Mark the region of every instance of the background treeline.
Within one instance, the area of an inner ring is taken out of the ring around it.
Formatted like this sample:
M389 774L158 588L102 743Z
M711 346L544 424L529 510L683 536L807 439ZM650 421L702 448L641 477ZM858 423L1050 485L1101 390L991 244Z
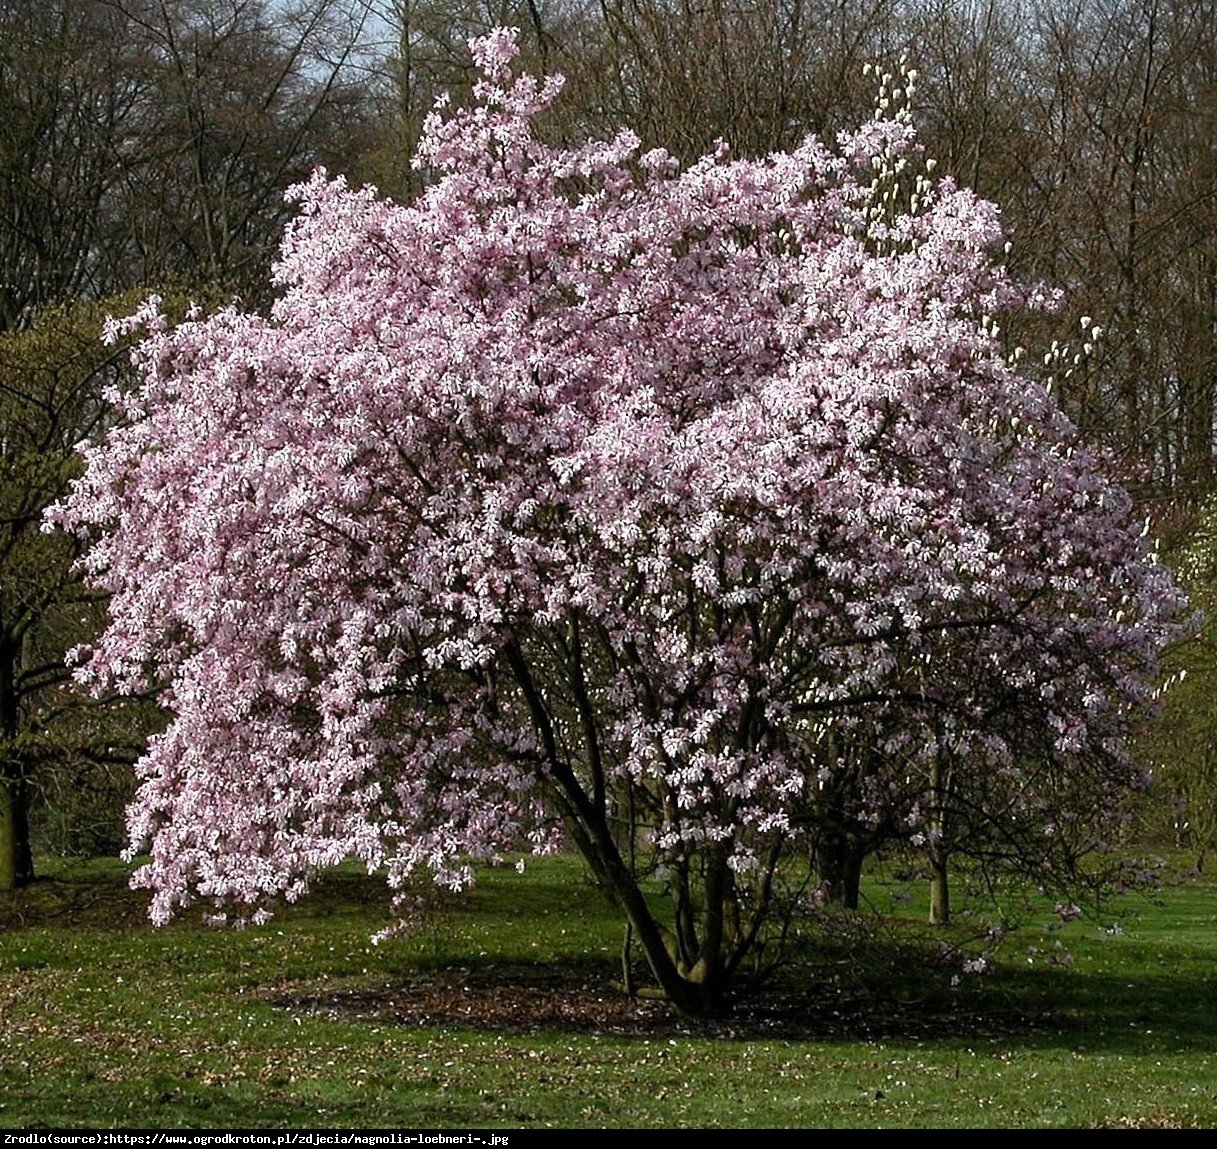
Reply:
M1090 441L1107 450L1202 604L1211 594L1215 529L1211 504L1217 419L1217 0L456 0L0 0L0 764L0 889L32 877L32 850L114 851L133 759L157 719L155 701L90 702L67 688L62 655L96 628L102 609L71 576L72 545L39 532L39 514L76 472L73 444L101 432L110 417L106 388L123 383L125 351L97 339L104 314L128 312L152 290L178 301L269 303L267 270L289 211L281 193L318 164L405 200L426 177L408 164L424 118L441 90L460 98L473 80L466 39L503 23L522 28L527 67L565 73L568 88L545 128L559 139L611 133L624 124L688 162L725 139L739 155L790 147L810 131L830 136L873 115L876 81L862 70L869 61L898 76L901 57L919 73L913 103L923 142L939 169L999 204L1010 232L1013 270L1064 289L1063 308L1011 334L1029 346L1033 367L1055 339L1080 353L1082 315L1105 333L1066 378L1057 370L1058 397ZM1165 722L1146 744L1167 783L1150 812L1156 829L1201 852L1213 836L1217 789L1212 629L1176 655L1187 676L1170 695Z

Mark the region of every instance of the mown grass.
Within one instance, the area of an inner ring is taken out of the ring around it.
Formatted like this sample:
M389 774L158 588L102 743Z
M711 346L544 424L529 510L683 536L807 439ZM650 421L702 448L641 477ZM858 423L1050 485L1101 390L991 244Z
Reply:
M489 872L433 927L412 938L373 945L370 936L385 923L383 892L369 879L344 873L262 929L217 932L189 920L152 930L118 863L54 864L33 888L0 898L0 1128L341 1127L454 1129L756 1127L1052 1127L1217 1125L1217 883L1178 884L1112 904L1105 918L1061 925L1043 913L1002 944L994 973L953 986L928 957L938 936L918 928L889 932L855 924L864 944L855 958L825 937L816 970L858 1022L814 1039L731 1039L683 1031L637 1038L570 1030L510 1032L330 1016L295 1002L320 990L377 992L428 969L509 962L614 967L622 937L617 919L595 899L574 860L557 858ZM896 907L911 923L920 912L918 888L907 907L892 901L904 888L873 874L867 894L878 908ZM927 1024L888 1029L869 1023L916 997ZM1071 967L1044 963L1059 939L1073 956ZM962 914L956 938L971 928Z

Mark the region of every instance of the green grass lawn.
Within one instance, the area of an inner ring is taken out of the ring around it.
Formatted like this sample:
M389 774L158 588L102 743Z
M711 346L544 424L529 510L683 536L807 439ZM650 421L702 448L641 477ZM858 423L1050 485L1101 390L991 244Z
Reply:
M575 860L558 858L490 871L434 926L409 939L372 944L371 935L386 922L383 890L370 879L344 873L266 926L241 932L205 929L192 920L153 930L143 920L142 895L128 891L118 863L46 863L47 877L15 895L0 895L0 1127L390 1127L435 1129L561 1127L966 1127L1217 1126L1217 885L1211 879L1121 899L1100 918L1059 925L1048 915L1032 919L1000 947L996 971L951 988L947 974L925 975L935 936L911 924L919 902L899 908L911 923L905 931L854 925L866 939L856 958L827 940L812 952L824 1002L838 997L843 1020L811 1039L723 1037L680 1025L634 1037L561 1025L498 1031L448 1018L443 1024L316 1007L323 1000L371 1001L434 970L485 971L506 963L611 975L618 964L621 928L588 887ZM895 884L872 874L866 892L874 907L890 911ZM1069 967L1042 961L1059 939L1074 958ZM897 1027L883 1020L912 1001L920 1011Z

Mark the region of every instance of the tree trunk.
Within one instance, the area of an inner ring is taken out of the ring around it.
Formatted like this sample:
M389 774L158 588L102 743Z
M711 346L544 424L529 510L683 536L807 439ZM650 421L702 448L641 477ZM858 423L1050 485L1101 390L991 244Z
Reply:
M0 890L9 890L28 884L34 877L28 815L29 793L23 765L16 753L16 739L18 731L18 712L16 690L16 656L11 647L0 648Z
M951 780L949 765L944 767L940 755L934 759L931 769L931 787L934 805L930 817L930 840L928 850L928 858L931 869L929 919L930 925L948 925L950 918L947 835L947 813L948 790Z
M720 961L700 957L691 967L679 958L675 938L656 921L632 876L623 868L609 867L607 873L612 883L607 892L614 903L626 913L628 921L654 976L667 997L681 1013L696 1017L714 1016L722 1012L724 1004L722 996L723 974Z
M546 754L546 780L570 837L590 867L602 892L624 913L660 987L678 1011L693 1016L709 1016L722 1011L724 970L721 948L708 951L698 941L686 869L678 867L673 879L679 902L675 934L664 928L652 913L633 868L623 857L611 826L594 722L588 709L585 732L592 785L586 788L559 752L554 725L544 694L539 690L518 641L513 636L503 645L504 660L522 691ZM721 940L722 905L702 914L711 923L701 936ZM576 647L574 670L577 693L583 693L582 674ZM712 885L715 897L725 897L725 882L716 878Z
M0 891L8 891L18 886L18 837L16 829L15 809L16 805L14 792L6 773L0 777Z
M930 864L931 868L930 887L929 924L934 925L949 925L950 917L949 884L946 851L941 846L930 849Z
M827 901L846 910L857 911L860 901L860 884L865 851L861 844L850 834L838 831L826 831L821 837L816 850L816 866Z
M564 819L570 837L588 863L603 893L627 918L628 938L636 939L656 980L667 997L680 1012L693 1017L714 1016L722 1011L723 970L720 963L696 963L692 969L680 959L675 936L656 920L631 870L622 858L606 822L575 786L569 772L560 768L553 771L565 785L567 812Z

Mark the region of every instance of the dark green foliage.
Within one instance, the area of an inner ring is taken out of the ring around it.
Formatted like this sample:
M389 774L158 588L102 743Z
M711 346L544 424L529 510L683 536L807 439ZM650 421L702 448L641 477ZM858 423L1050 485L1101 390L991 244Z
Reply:
M41 531L42 510L65 493L81 464L75 445L96 435L106 416L103 388L119 384L126 359L126 346L104 347L99 336L107 310L127 311L135 302L129 296L97 304L45 308L30 328L0 333L0 774L0 889L32 879L31 818L41 815L46 826L70 821L57 842L75 851L114 848L130 770L145 730L154 717L149 707L134 700L97 701L71 686L65 656L71 648L93 637L105 606L81 585L72 568L78 553L75 539Z

